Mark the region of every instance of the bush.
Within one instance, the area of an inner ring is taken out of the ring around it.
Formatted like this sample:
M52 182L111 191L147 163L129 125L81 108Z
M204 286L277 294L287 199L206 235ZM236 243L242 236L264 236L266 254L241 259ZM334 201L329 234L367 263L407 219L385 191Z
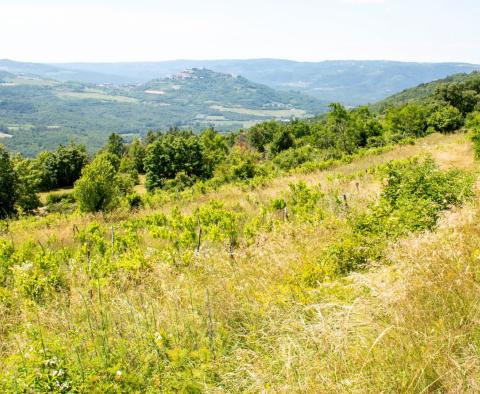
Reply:
M356 219L355 228L366 236L375 235L384 235L392 239L412 231L419 231L432 228L436 225L440 212L454 205L458 205L467 199L473 196L473 177L458 170L441 171L431 157L422 161L418 158L408 159L409 160L390 162L384 170L385 176L385 182L379 202L373 206L370 214L361 215Z
M128 205L130 209L131 210L135 210L140 208L143 207L144 204L142 199L140 195L136 193L132 193L126 196Z
M101 155L83 169L81 178L75 184L74 191L74 195L79 207L82 212L93 212L110 210L114 207L119 195L119 190L116 181L116 176L115 169L106 157Z
M475 155L477 159L480 159L480 112L474 112L468 116L466 124L467 127L472 130L472 134L471 137L473 144Z
M463 125L464 119L460 111L456 108L448 104L441 107L432 113L428 119L428 125L438 132L447 133L452 132L458 129Z
M46 204L49 205L57 204L62 202L73 203L75 202L75 199L73 193L65 192L63 193L51 193L47 195L46 200Z
M306 145L298 148L291 148L283 151L276 155L273 161L278 167L284 170L289 170L297 167L305 163L314 159L317 152L310 145Z

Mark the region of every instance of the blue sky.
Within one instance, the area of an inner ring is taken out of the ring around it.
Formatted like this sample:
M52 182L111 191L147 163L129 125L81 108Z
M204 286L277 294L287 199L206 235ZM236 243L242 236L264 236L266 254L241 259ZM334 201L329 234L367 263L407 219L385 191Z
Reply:
M0 25L0 57L26 61L53 62L86 61L155 61L177 59L278 58L312 61L335 59L384 59L414 61L456 61L480 63L480 0L240 0L179 0L173 1L155 0L0 0L0 11L2 18Z

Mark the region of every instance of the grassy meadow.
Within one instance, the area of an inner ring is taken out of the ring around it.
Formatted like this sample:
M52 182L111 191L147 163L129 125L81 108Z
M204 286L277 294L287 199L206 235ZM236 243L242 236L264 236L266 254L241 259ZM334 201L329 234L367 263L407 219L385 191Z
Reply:
M480 282L480 212L477 187L478 174L470 141L466 134L433 134L412 144L394 147L321 171L290 173L254 184L228 184L206 193L195 189L146 197L146 206L134 213L120 208L109 214L84 215L56 213L1 223L0 250L0 392L115 393L199 392L220 393L377 393L479 392L480 388L479 286ZM452 185L455 193L465 186L466 192L438 213L438 218L423 229L411 228L408 209L377 220L378 202L385 198L387 162L430 157L438 166L436 174L462 174Z

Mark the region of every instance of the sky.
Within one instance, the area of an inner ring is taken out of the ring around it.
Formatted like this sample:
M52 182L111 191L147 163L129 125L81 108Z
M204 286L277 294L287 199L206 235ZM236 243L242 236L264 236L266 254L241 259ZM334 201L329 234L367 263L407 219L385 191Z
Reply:
M182 59L225 59L278 58L305 61L315 61L341 59L375 59L430 62L453 61L480 63L480 0L187 0L0 0L0 57L22 61L47 62L80 62L155 61Z

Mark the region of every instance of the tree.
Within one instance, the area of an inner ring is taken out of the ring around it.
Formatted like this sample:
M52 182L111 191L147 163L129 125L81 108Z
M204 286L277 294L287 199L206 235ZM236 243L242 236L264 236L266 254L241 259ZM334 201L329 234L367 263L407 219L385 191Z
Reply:
M79 205L79 209L83 212L89 212L106 211L112 209L117 201L119 194L119 190L116 181L116 171L106 156L99 154L91 163L84 167L81 178L75 183L74 192L74 196Z
M16 172L16 187L15 204L24 212L31 212L40 206L40 201L38 195L40 179L38 170L35 166L34 160L29 159L25 159L18 155L13 159L15 174Z
M40 190L44 191L48 191L54 189L58 187L58 163L57 158L54 152L45 151L39 153L35 160L36 169L37 167L39 174L39 186Z
M132 192L135 185L138 184L138 172L133 161L130 157L126 156L121 159L118 171L116 177L116 181L120 191L121 195L125 196Z
M137 138L133 140L128 149L128 155L131 159L133 162L137 172L141 174L145 173L144 166L143 162L145 157L145 148L144 146L138 138Z
M212 177L215 169L220 163L224 161L228 153L228 149L225 137L213 129L211 128L203 131L200 135L200 141L202 148L203 155L204 171L205 177Z
M435 94L436 98L449 104L455 107L464 115L473 111L475 107L480 101L480 87L473 81L471 85L463 83L446 83L439 86Z
M2 219L9 216L15 212L15 201L17 192L16 189L16 176L12 162L9 154L3 145L0 145L0 219Z
M274 135L280 128L278 122L274 121L270 121L268 122L264 122L254 126L248 130L247 135L248 141L250 145L262 153L265 152L266 145L271 142Z
M310 126L307 122L301 120L295 119L288 126L291 131L292 135L296 138L301 138L306 136L310 134L311 133Z
M414 103L410 103L399 107L394 107L389 109L386 115L386 123L393 137L397 138L416 137L424 136L427 133L428 123L427 124L428 114L426 106Z
M178 173L183 172L189 177L194 178L205 178L207 174L205 173L203 151L198 137L193 135L189 135L183 132L179 133L172 132L164 135L155 142L147 147L144 163L146 174L146 186L148 191L152 191L157 188L162 188L167 180L175 179Z
M97 154L96 158L101 157L105 158L113 167L116 173L119 169L121 161L120 157L113 153L106 151L101 151Z
M73 185L76 180L80 177L82 169L88 162L88 155L85 146L71 143L66 146L60 145L56 152L57 166L57 187L68 187Z
M364 147L372 144L376 137L380 137L383 132L382 126L374 114L371 113L368 107L362 106L351 111L349 115L350 121L349 129L355 133L355 144L360 147Z
M39 172L39 186L40 190L47 191L57 188L70 187L80 176L82 168L88 163L88 155L84 146L72 143L66 146L60 145L55 152L43 152L39 153L34 163L35 166Z
M446 133L455 131L463 125L464 119L460 110L450 104L446 104L441 106L436 110L432 113L428 119L428 125L434 129L439 132Z
M333 103L329 105L330 111L327 117L327 129L333 136L335 143L335 147L341 151L350 154L356 150L358 146L355 134L355 130L352 130L350 126L350 118L348 110L342 105L338 103Z
M270 145L270 152L275 155L282 151L286 150L290 148L294 145L294 139L289 131L285 126L278 131L275 134Z
M145 136L143 140L144 140L144 144L147 146L151 144L156 141L159 137L159 132L154 132L156 131L149 130Z
M105 150L110 153L117 155L119 158L123 157L126 153L127 151L123 138L119 135L115 133L111 133L109 137L106 145Z

